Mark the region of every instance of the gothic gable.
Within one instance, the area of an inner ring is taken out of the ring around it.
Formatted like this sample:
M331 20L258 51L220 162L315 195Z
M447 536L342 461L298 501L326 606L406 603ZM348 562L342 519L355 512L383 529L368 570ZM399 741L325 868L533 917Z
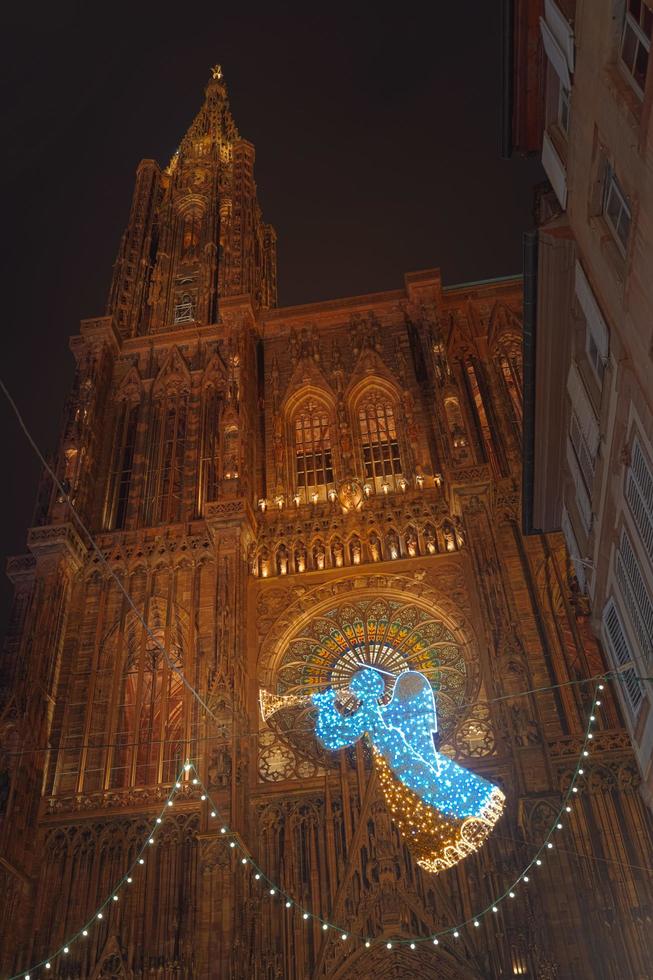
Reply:
M518 317L508 305L501 301L497 301L492 308L489 321L488 330L488 345L491 350L503 337L507 336L517 339L521 342L522 330L522 325Z
M191 386L191 376L185 360L177 347L173 346L167 354L154 382L153 393L160 394L172 390L178 390L189 391Z
M123 378L117 388L116 395L116 400L135 402L141 399L143 387L141 378L137 366L132 366Z

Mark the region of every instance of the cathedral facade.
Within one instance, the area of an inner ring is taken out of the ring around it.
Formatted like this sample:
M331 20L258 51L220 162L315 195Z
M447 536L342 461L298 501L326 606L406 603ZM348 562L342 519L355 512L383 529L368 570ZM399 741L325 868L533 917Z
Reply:
M253 176L254 148L237 134L220 69L215 68L200 111L166 170L146 159L138 168L131 212L116 266L106 316L83 321L71 344L77 367L57 460L59 486L44 480L26 554L8 560L17 595L3 662L2 763L6 778L2 823L2 976L81 978L219 978L277 980L381 978L643 978L653 976L651 851L653 830L638 790L638 774L616 701L606 681L588 757L581 756L598 677L607 670L560 534L524 536L520 527L522 384L522 284L517 278L459 286L443 286L438 270L407 274L403 289L289 308L277 308L275 233L262 219ZM361 664L373 662L390 676L412 668L432 678L438 693L438 751L502 788L507 810L482 848L450 868L433 874L421 868L384 799L376 765L365 742L330 753L315 739L314 693L331 686L346 700L349 682ZM551 829L573 782L573 805L544 860L523 876ZM93 546L70 506L93 534Z

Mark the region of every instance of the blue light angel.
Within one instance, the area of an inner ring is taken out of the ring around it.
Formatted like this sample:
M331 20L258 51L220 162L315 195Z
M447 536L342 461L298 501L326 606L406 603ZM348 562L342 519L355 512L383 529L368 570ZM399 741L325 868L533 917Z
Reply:
M504 798L499 789L436 750L433 735L437 730L437 715L434 693L427 678L417 671L405 671L396 678L391 699L385 706L379 702L384 692L384 681L377 669L366 667L354 674L349 687L360 705L350 714L342 714L336 706L336 693L331 689L312 697L318 708L316 733L327 749L335 750L353 745L362 735L367 735L372 745L384 796L395 821L408 837L421 865L434 872L450 866L476 849L485 839L503 810Z

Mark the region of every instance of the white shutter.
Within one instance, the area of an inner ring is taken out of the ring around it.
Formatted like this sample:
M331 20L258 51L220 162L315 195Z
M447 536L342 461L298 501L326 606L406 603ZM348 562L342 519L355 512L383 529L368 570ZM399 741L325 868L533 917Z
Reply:
M580 557L580 550L567 509L563 506L561 528L564 535L568 551L573 563L577 579L580 587L583 592L587 592L587 582L586 578L585 567Z
M615 681L623 693L625 701L630 708L633 715L637 712L643 696L642 688L634 668L619 670L627 664L633 664L633 657L621 619L613 598L610 598L603 611L603 637L612 659L613 665L619 672L619 679Z
M545 8L544 17L546 24L560 47L564 53L570 73L574 71L574 33L568 21L557 5L553 0L545 0Z
M576 496L576 500L585 531L589 534L592 524L592 518L591 501L585 486L583 479L570 438L568 436L566 449L568 466L574 482Z
M637 435L635 435L632 446L631 461L626 480L626 496L633 519L649 558L653 561L653 475L647 459Z
M578 260L575 269L575 292L584 315L588 326L600 355L604 361L608 359L609 347L609 331L585 274Z
M546 21L540 17L540 25L545 52L548 59L559 78L562 85L568 90L571 88L571 81L566 54Z
M575 361L571 360L567 381L567 389L584 437L591 455L595 457L597 453L600 439L599 428L595 413Z
M542 164L560 204L563 210L566 208L567 198L566 172L564 167L546 130L543 134Z
M615 567L616 577L630 621L642 652L644 662L653 662L653 601L649 593L638 559L627 532L623 528L619 547L615 556Z

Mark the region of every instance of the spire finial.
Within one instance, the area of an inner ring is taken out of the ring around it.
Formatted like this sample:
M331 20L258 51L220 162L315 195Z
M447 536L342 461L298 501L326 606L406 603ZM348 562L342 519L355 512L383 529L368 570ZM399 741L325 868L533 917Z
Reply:
M223 76L223 72L222 67L219 63L215 65L210 68L211 74L213 80L222 80Z

